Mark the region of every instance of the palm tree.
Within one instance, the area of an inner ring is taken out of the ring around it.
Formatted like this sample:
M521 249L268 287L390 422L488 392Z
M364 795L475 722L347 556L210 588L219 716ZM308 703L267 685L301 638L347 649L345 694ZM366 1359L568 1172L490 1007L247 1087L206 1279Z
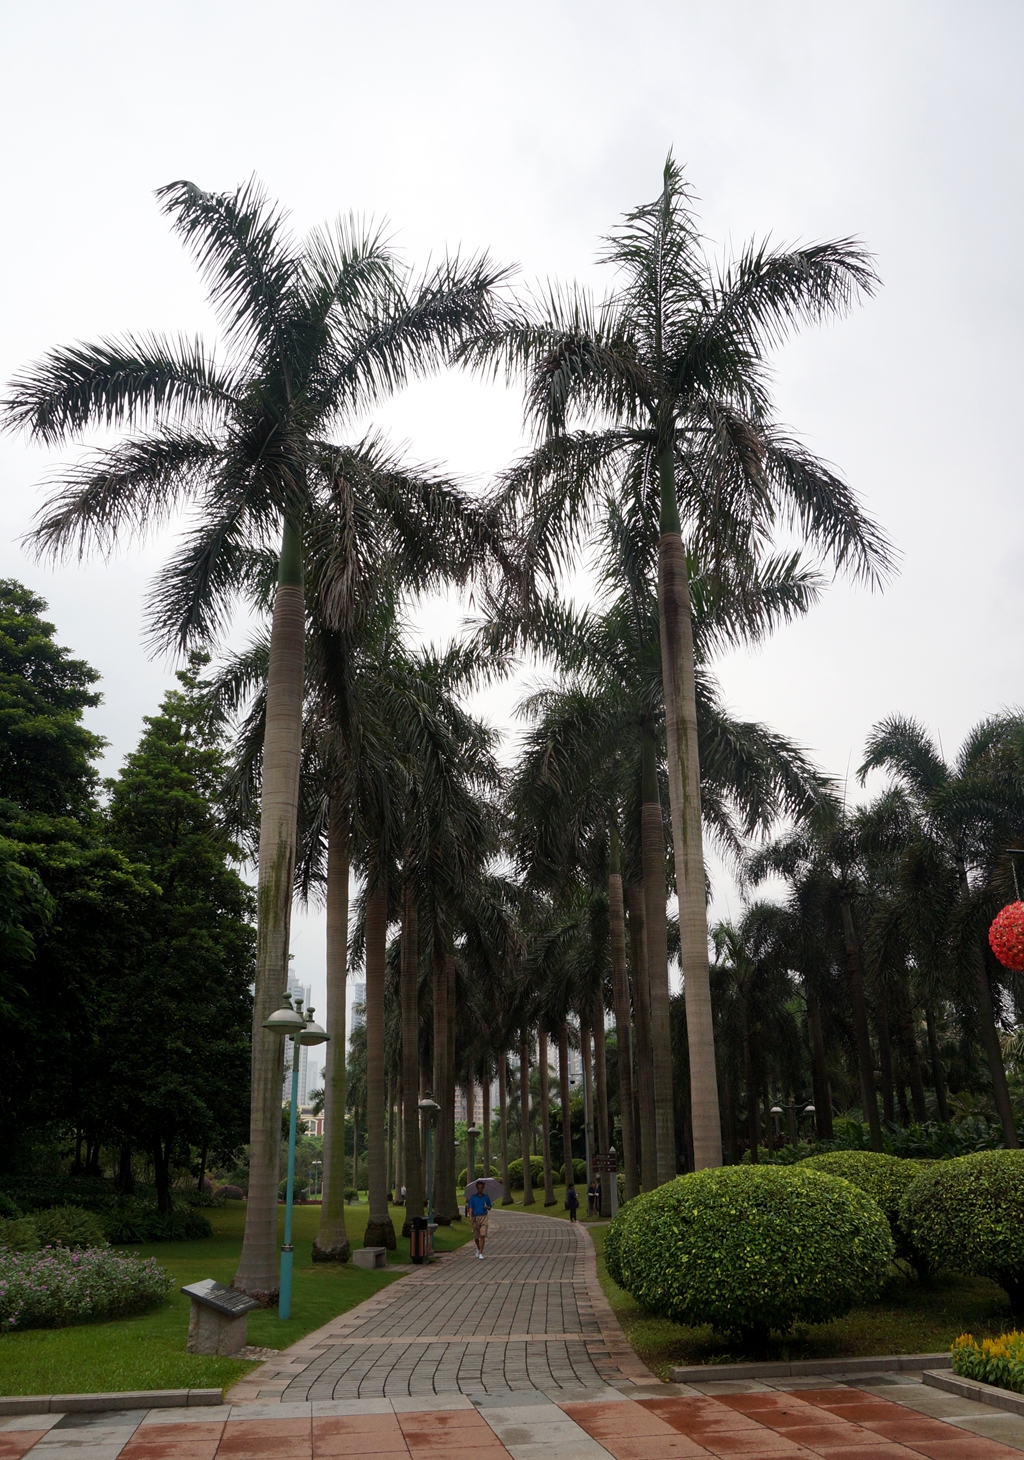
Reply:
M1019 842L1024 826L1024 781L1021 752L1024 716L1006 715L983 721L971 732L953 763L948 765L923 727L911 719L895 715L872 729L859 775L863 781L870 769L885 769L906 798L913 825L907 860L930 863L936 896L919 900L915 895L916 878L906 878L900 910L910 938L926 959L943 940L973 985L974 1009L991 1075L994 1099L1008 1148L1020 1146L1005 1074L992 982L999 972L984 935L1000 896L1008 896L1009 874L1007 848ZM942 896L944 882L955 886L955 899ZM936 915L945 935L936 936Z
M878 282L864 248L848 239L789 251L751 243L735 262L717 271L705 256L683 175L670 156L658 199L631 212L608 241L603 258L617 269L621 283L614 294L597 306L581 290L551 291L537 315L481 333L467 351L482 368L527 372L527 409L542 439L535 451L505 474L505 500L511 513L524 512L519 557L524 578L554 577L587 537L595 500L612 492L657 525L657 583L671 819L687 1012L695 1162L698 1168L721 1163L721 1141L710 996L695 667L689 579L682 532L713 573L753 568L778 529L793 522L816 551L867 579L878 579L890 565L887 544L840 478L780 431L771 417L765 366L767 350L799 323L841 314Z
M158 190L165 210L204 272L224 336L223 365L201 342L137 336L57 349L12 382L4 407L8 426L23 426L48 446L64 443L97 426L127 428L127 439L67 470L33 534L37 548L55 557L112 547L119 537L149 529L186 504L199 519L157 586L153 604L153 636L183 648L216 634L240 585L240 554L249 543L279 547L268 667L260 824L257 968L253 1023L250 1186L242 1254L234 1285L268 1303L276 1294L276 1209L281 1048L262 1023L279 1001L286 975L299 782L304 660L303 523L313 503L327 501L344 517L352 495L331 436L341 418L360 415L419 371L438 367L470 326L479 326L498 275L485 260L446 263L414 281L380 234L343 222L296 245L282 216L253 181L233 193L210 194L183 180Z

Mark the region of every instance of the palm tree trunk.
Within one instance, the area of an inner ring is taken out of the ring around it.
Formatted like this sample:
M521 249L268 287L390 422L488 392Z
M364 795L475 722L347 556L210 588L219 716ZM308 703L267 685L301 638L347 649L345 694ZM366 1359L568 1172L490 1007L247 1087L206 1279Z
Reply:
M927 1036L933 1084L939 1120L944 1124L949 1123L949 1118L944 1071L941 1061L936 1031L934 1015L930 1006L926 1006L925 1011Z
M748 1130L748 1141L751 1162L756 1164L759 1160L760 1133L753 1059L746 1011L744 1008L743 1019L743 1052Z
M875 1002L875 1019L878 1036L880 1077L884 1120L890 1124L895 1123L895 1096L892 1056L892 1042L888 1011L888 1000L883 990L878 990Z
M646 933L644 914L645 899L642 886L630 882L626 890L630 929L636 1038L636 1063L639 1118L641 1179L645 1190L653 1190L657 1185L657 1150L650 1012L650 986L647 966Z
M657 1183L662 1184L675 1175L675 1143L667 941L667 897L664 824L657 776L656 745L652 734L645 731L642 738L643 782L643 801L641 815L642 864L645 905L645 927L650 997L650 1013L654 1091Z
M507 1065L506 1054L503 1049L499 1054L498 1065L499 1105L499 1124L501 1175L503 1186L502 1205L514 1204L509 1175L507 1112Z
M523 1203L524 1207L534 1204L530 1149L530 1102L529 1079L529 1043L528 1032L524 1027L520 1036L520 1093L521 1115L521 1140L524 1188Z
M366 1106L368 1219L363 1245L395 1249L396 1240L387 1202L387 1157L384 1122L385 1084L384 1011L388 912L387 887L382 874L379 884L369 890L366 902L366 945L365 958L366 992Z
M1005 1072L1000 1041L995 1019L994 1004L986 962L989 955L979 947L974 960L978 1001L977 1012L992 1078L995 1106L1003 1128L1005 1146L1009 1149L1018 1149L1020 1144L1015 1125Z
M595 1004L593 1031L594 1042L596 1127L597 1146L601 1154L607 1155L611 1143L607 1091L607 1075L604 1020L605 1012L600 994Z
M545 1028L541 1025L538 1030L538 1057L540 1084L542 1153L544 1182L544 1207L555 1205L553 1177L551 1159L550 1124L550 1104L548 1058L548 1037Z
M695 1170L721 1165L721 1134L710 987L705 875L702 838L700 773L695 691L695 667L687 565L681 537L674 477L674 443L669 439L658 452L661 493L658 592L663 684L665 708L670 810L679 912L681 957L686 1005L691 1089L690 1103Z
M433 1167L434 1219L442 1225L450 1225L447 1196L446 1171L444 1163L447 1141L447 1100L446 1093L448 1062L447 1055L448 1022L447 1013L448 990L444 936L439 928L435 928L432 965L433 1022L433 1095L439 1106L436 1123Z
M455 1073L456 1059L455 1036L456 1004L456 962L454 952L449 944L446 954L445 966L446 982L446 1016L447 1022L446 1043L445 1090L444 1116L446 1131L446 1148L443 1169L445 1176L445 1185L441 1188L446 1204L444 1208L450 1221L460 1220L461 1208L456 1189L456 1177L454 1136L455 1132Z
M588 1188L594 1179L593 1161L594 1149L594 1101L593 1078L592 1045L589 1023L581 1018L580 1023L580 1044L583 1075L585 1156Z
M857 1058L862 1104L868 1121L872 1149L882 1151L882 1136L874 1084L874 1069L858 942L849 898L844 896L841 905L845 950L857 1049Z
M251 1050L250 1163L248 1195L242 1251L232 1286L269 1306L278 1295L277 1220L284 1042L262 1025L280 1004L287 980L292 891L295 860L302 729L304 670L304 613L302 579L301 525L285 518L270 640L263 755L257 903L257 948Z
M805 979L808 1024L810 1036L812 1077L816 1124L819 1139L823 1141L834 1140L831 1097L819 1000L809 981Z
M386 1100L387 1116L387 1149L386 1182L388 1189L388 1199L390 1204L395 1193L393 1189L393 1182L395 1145L394 1074L389 1073L387 1079L387 1096Z
M901 1018L902 1040L906 1057L914 1120L923 1125L927 1119L927 1110L920 1058L912 1008L904 990L904 996L901 1001Z
M563 1166L566 1189L575 1183L572 1149L569 1069L568 1036L567 1023L563 1019L559 1031L559 1083L563 1145Z
M491 1088L488 1062L485 1058L481 1072L481 1094L483 1135L482 1140L483 1168L484 1174L489 1177L491 1173L491 1113L490 1104Z
M611 849L608 892L609 898L610 938L616 1030L622 1136L622 1149L620 1153L620 1168L623 1172L626 1200L633 1199L639 1191L634 1122L634 1102L629 990L626 957L625 924L618 832L613 822L610 833Z
M402 1187L405 1181L404 1136L403 1137L404 1119L404 1082L402 1072L397 1075L396 1088L396 1142L394 1176L394 1187L396 1202L400 1197Z
M404 1153L404 1179L407 1192L402 1235L409 1236L412 1217L423 1215L425 1203L424 1175L421 1163L418 1101L419 1097L419 1048L420 1026L419 999L419 944L418 915L411 869L406 865L403 887L403 915L400 972L403 1090L402 1129Z
M357 1196L360 1189L359 1174L359 1134L358 1101L354 1101L352 1109L353 1125L352 1183L353 1188L357 1191Z
M348 1261L351 1250L345 1223L345 1205L346 1025L346 1000L349 880L348 821L344 806L337 796L331 796L329 810L326 888L326 1026L329 1038L326 1050L324 1089L323 1181L320 1221L312 1248L313 1261Z

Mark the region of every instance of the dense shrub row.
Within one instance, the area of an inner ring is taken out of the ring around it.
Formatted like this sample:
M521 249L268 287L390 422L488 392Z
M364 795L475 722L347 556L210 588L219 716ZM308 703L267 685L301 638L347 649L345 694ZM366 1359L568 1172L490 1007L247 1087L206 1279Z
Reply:
M176 1205L169 1213L160 1213L155 1206L135 1198L127 1198L98 1211L67 1205L35 1210L28 1213L0 1217L0 1245L16 1251L32 1251L49 1246L79 1249L112 1243L118 1245L173 1240L195 1240L211 1236L212 1228L208 1219L190 1205Z
M1024 1311L1024 1151L985 1151L942 1162L902 1160L873 1152L832 1152L789 1166L736 1166L684 1176L627 1204L609 1230L605 1254L610 1274L648 1310L690 1324L708 1323L723 1333L765 1336L771 1328L785 1332L795 1321L820 1322L840 1315L875 1293L894 1254L908 1256L920 1272L947 1270L992 1278L1007 1291L1014 1313Z
M172 1285L171 1277L152 1259L130 1258L103 1246L81 1251L52 1246L40 1252L18 1253L0 1249L0 1330L35 1327L58 1327L138 1314L161 1303Z
M509 1182L512 1190L524 1190L524 1175L522 1158L509 1162ZM530 1156L531 1181L534 1187L543 1184L543 1159L538 1156Z
M457 1177L456 1186L459 1191L464 1189L468 1181L468 1168L463 1168ZM477 1177L481 1177L485 1175L482 1162L478 1162L476 1168L476 1173ZM500 1178L500 1172L492 1163L489 1173L491 1177ZM521 1177L522 1168L521 1162L519 1168Z

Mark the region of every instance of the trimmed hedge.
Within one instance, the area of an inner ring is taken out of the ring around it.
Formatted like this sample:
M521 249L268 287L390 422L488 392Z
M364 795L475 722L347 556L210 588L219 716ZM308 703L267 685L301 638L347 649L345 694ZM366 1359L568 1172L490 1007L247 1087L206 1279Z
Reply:
M581 1184L586 1185L586 1160L579 1158L573 1158L572 1162L573 1178L573 1185ZM557 1180L559 1184L565 1184L565 1166L563 1165L557 1172Z
M985 1339L979 1345L969 1333L959 1336L951 1347L951 1367L954 1374L1024 1394L1024 1333L1015 1330L993 1339Z
M798 1321L817 1323L845 1314L853 1305L876 1296L895 1250L887 1221L875 1202L850 1182L813 1169L754 1165L719 1168L687 1174L629 1202L611 1224L604 1251L610 1276L650 1312L689 1325L709 1324L717 1331L750 1342L763 1342L772 1328L785 1333Z
M523 1163L520 1158L509 1162L509 1179L511 1190L524 1190ZM543 1159L538 1156L530 1156L531 1181L533 1186L543 1185Z
M804 1158L798 1165L822 1171L849 1181L872 1198L882 1210L888 1220L898 1252L902 1248L900 1221L900 1208L903 1197L911 1184L921 1175L921 1169L917 1162L872 1151L838 1150Z
M914 1251L919 1252L929 1267L991 1278L1006 1290L1014 1314L1024 1313L1024 1150L993 1150L962 1156L922 1171L903 1197L900 1213L901 1226Z

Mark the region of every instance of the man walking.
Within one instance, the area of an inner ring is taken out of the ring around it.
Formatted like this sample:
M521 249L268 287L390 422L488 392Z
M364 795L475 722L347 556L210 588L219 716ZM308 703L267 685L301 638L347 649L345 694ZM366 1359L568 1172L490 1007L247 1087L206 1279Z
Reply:
M475 1192L469 1195L466 1204L466 1214L471 1217L474 1241L478 1259L483 1261L488 1225L488 1215L492 1205L491 1197L486 1193L484 1180L477 1180Z
M569 1218L570 1222L577 1222L577 1211L579 1204L579 1199L574 1186L570 1185L567 1190L566 1197L566 1206L569 1212Z

